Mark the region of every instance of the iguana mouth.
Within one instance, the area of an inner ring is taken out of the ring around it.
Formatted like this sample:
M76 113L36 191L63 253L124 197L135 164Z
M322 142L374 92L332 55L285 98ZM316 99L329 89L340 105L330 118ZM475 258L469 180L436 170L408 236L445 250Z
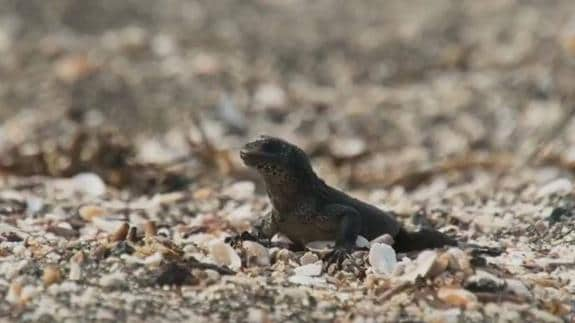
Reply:
M256 150L247 148L245 148L240 151L240 157L244 162L247 166L252 166L260 162L263 162L273 157L273 155L271 154Z

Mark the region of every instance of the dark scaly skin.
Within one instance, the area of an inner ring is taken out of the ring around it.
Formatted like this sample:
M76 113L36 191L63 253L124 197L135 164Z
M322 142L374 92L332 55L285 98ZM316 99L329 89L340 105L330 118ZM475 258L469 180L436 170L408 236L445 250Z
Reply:
M263 136L261 138L245 145L241 152L241 157L246 165L257 170L263 178L273 208L258 227L258 234L269 237L278 232L284 234L300 247L311 241L324 240L336 240L335 258L340 257L354 248L357 236L361 235L370 240L385 234L391 235L395 241L394 248L400 252L440 247L446 245L456 245L455 241L435 230L424 230L417 232L406 232L390 212L385 212L329 186L315 174L306 154L296 146L278 138Z

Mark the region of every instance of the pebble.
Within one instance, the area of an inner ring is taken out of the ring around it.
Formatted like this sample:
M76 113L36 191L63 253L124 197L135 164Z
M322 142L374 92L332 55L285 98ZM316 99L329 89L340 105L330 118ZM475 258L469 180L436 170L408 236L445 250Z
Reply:
M239 270L241 267L241 258L237 253L232 247L221 240L214 240L209 243L209 252L212 259L219 265L229 266L228 267L233 270Z
M347 158L353 158L359 156L365 152L367 148L367 145L363 139L359 138L335 138L332 140L330 140L328 145L331 153L335 157L344 159Z
M285 92L282 88L275 84L271 83L267 83L259 86L256 90L254 96L254 100L255 108L261 110L283 110L286 106L287 101L287 97Z
M438 253L434 250L423 250L418 256L415 261L409 264L405 270L405 272L400 278L400 280L408 282L414 283L418 277L431 277L432 273L433 275L437 274L438 268L441 264L437 265L436 262L438 258Z
M24 304L28 303L30 301L37 295L40 293L40 289L38 287L31 285L27 285L22 288L20 295L20 302Z
M251 222L256 219L256 213L252 211L252 206L248 203L240 206L236 208L229 212L227 217L228 221L232 227L241 232L249 230L251 226Z
M322 261L318 261L313 263L305 265L300 266L295 268L294 269L295 274L299 276L308 276L312 277L316 276L320 276L322 271Z
M82 219L86 221L91 222L94 218L103 216L107 214L107 212L105 209L95 205L86 205L79 208L78 213Z
M321 277L315 277L299 275L293 275L288 278L288 281L295 284L311 286L322 286L326 284L326 282L325 278Z
M319 258L315 253L311 252L307 252L302 256L300 258L300 263L301 265L305 265L313 263L318 261L319 259Z
M505 282L501 279L487 272L478 269L475 275L468 277L465 284L465 288L471 291L476 292L489 292L493 293L499 291L504 288Z
M71 179L74 191L85 194L89 196L96 197L100 196L106 193L106 186L104 182L97 174L91 173L80 173Z
M45 286L49 286L60 281L62 277L61 273L58 267L52 265L48 265L44 270L42 278L43 282Z
M92 222L96 228L97 228L102 231L109 233L113 233L117 231L119 229L126 224L124 221L119 220L115 217L109 216L105 216L107 217L99 217L93 218Z
M469 256L462 250L458 248L451 248L446 252L449 256L449 261L448 268L449 268L455 271L461 271L468 275L472 274L473 272L470 261Z
M269 250L260 244L256 242L252 241L243 241L242 246L246 253L248 260L248 265L254 264L260 266L270 266L270 255Z
M223 190L222 194L231 198L235 200L241 201L246 200L254 196L255 188L255 184L250 181L240 181L233 184L227 187Z
M357 248L369 248L370 246L370 242L364 237L360 235L357 238L355 243Z
M573 185L570 180L564 178L560 178L546 184L539 189L537 195L539 198L550 195L555 194L564 193L568 193L573 191Z
M335 245L335 241L313 241L306 244L306 248L311 251L322 254L326 254L332 251Z
M518 296L527 298L531 298L532 296L531 292L530 292L524 284L524 283L519 280L515 279L506 279L505 282L505 286L506 290Z
M124 284L126 280L126 274L125 274L121 272L115 272L113 273L107 274L103 276L99 279L99 285L103 287L109 287L118 286Z
M73 281L77 281L81 279L82 275L82 268L80 263L71 260L70 263L69 268L69 272L68 279Z
M463 289L456 288L442 287L437 291L437 297L444 302L450 305L461 307L468 309L476 307L478 300L476 296L472 293Z
M112 242L124 241L128 235L129 227L128 223L124 222L125 223L120 224L114 232L109 236L109 240Z
M11 283L5 298L6 301L12 304L17 304L21 302L21 300L22 284L17 280L15 280Z

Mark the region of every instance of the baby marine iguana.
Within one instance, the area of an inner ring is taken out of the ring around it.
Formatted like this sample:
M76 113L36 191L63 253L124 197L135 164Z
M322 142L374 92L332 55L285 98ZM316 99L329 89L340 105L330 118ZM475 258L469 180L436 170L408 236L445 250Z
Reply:
M438 231L426 229L415 232L407 232L394 217L393 212L385 212L329 186L316 175L305 152L296 146L278 138L263 136L258 139L245 145L239 154L248 167L255 168L262 177L273 208L256 229L259 236L270 238L276 233L283 233L301 248L309 241L326 240L336 240L335 249L329 257L327 263L340 262L355 246L356 238L361 235L370 240L387 233L394 238L393 248L398 252L406 252L450 245L458 245L456 241Z

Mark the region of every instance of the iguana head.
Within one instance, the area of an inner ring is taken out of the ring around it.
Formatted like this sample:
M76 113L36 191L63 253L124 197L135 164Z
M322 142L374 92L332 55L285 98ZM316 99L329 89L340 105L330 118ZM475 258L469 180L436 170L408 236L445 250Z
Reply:
M292 144L279 138L268 136L260 136L259 138L246 144L241 151L240 156L246 165L255 169L266 178L273 177L282 177L305 178L313 173L309 159L303 150Z

